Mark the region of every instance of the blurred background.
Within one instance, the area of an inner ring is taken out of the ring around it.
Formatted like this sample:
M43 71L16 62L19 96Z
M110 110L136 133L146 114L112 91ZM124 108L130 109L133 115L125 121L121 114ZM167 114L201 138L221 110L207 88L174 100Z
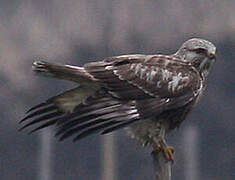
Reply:
M179 129L170 134L168 139L169 143L175 147L175 156L176 160L173 166L172 179L177 180L208 180L235 179L235 70L235 2L230 0L196 0L152 0L148 1L138 0L65 0L44 0L38 1L20 0L0 0L0 118L0 180L63 180L67 179L72 180L79 179L90 180L97 179L108 180L153 179L154 175L150 148L143 148L125 134L123 130L114 133L114 136L92 136L74 144L70 140L60 143L53 137L53 130L45 130L30 136L26 133L16 131L19 127L18 123L28 108L64 90L76 86L71 83L34 76L31 70L32 61L41 59L51 62L78 65L116 55L137 53L150 54L161 53L170 54L177 50L182 43L191 37L199 37L212 41L217 47L217 61L208 79L208 86L204 96L197 106Z

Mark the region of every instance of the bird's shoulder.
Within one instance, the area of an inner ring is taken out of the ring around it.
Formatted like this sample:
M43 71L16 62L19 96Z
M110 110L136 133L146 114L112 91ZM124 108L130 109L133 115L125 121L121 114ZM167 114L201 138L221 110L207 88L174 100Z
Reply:
M144 55L139 54L135 55L127 55L117 56L105 59L102 61L95 62L87 64L84 67L88 73L89 73L96 79L106 84L109 88L111 92L118 92L122 96L126 98L131 95L135 98L140 97L152 96L153 97L177 96L187 91L191 91L195 90L199 87L200 83L200 79L197 71L193 67L186 63L182 61L177 57L165 55Z
M114 66L117 67L122 65L131 64L140 64L143 66L153 66L162 68L167 67L177 68L181 67L185 67L190 68L190 64L187 62L181 60L180 57L174 56L176 55L171 55L155 54L151 55L139 54L132 54L128 55L124 55L109 57L104 59L104 60L93 62L88 63L83 66L88 69L101 68L103 67L107 69L105 70L110 70L106 67Z

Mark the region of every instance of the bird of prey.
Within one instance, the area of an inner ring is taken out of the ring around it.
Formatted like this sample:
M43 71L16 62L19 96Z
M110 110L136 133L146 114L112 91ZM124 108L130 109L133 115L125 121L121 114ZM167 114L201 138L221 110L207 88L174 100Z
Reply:
M169 55L144 55L140 54L115 56L100 61L88 63L81 67L55 64L42 61L37 61L33 63L33 70L40 75L71 81L78 83L77 87L53 97L35 106L28 110L26 117L21 120L21 123L25 123L20 130L30 126L34 126L31 132L50 126L56 126L56 135L61 141L71 136L76 141L94 133L98 133L105 134L121 128L126 128L131 136L135 138L144 145L151 145L155 151L162 151L167 160L173 160L173 148L167 145L165 141L165 135L172 130L179 126L197 102L204 89L207 76L215 60L216 47L210 42L206 40L197 38L193 38L183 43L176 53Z

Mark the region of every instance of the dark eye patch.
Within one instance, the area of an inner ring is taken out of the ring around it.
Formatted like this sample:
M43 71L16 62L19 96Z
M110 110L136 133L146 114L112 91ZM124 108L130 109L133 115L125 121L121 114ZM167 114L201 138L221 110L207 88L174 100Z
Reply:
M201 54L207 54L207 50L202 48L198 48L194 50L196 53Z

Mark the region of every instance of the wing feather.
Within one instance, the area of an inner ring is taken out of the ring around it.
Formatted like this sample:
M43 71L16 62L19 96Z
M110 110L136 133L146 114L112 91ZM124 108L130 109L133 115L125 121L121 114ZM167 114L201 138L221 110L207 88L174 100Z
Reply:
M137 56L124 56L118 57L103 61L101 67L99 63L89 63L84 66L85 70L101 82L105 83L107 88L114 94L124 99L136 99L134 100L149 98L154 98L158 97L163 98L179 97L183 94L192 93L192 92L197 93L194 95L198 95L198 90L200 87L200 76L196 70L190 65L179 60L175 57L159 55L154 55L150 56L140 56L141 58ZM129 97L127 97L123 91L126 91ZM94 69L100 69L94 73ZM129 95L132 93L131 97Z
M79 139L85 135L93 134L95 132L101 131L113 125L128 121L132 118L140 118L137 110L135 106L135 102L120 101L114 98L108 94L102 94L88 97L87 99L75 107L73 112L68 114L60 110L56 103L58 100L57 98L66 97L68 96L64 96L64 92L63 96L59 95L55 97L51 98L44 103L44 105L36 108L22 120L28 122L19 130L22 130L30 126L34 126L39 124L29 132L32 133L43 128L53 125L55 125L57 130L56 135L61 140L74 135L78 137L74 139Z
M39 130L47 127L52 125L56 124L57 120L55 118L54 120L50 120L52 121L45 122L39 126L30 131L29 134L31 134Z
M34 106L27 111L26 114L31 112L32 111L33 111L40 108L44 106L50 105L50 102L46 101L47 102L43 102Z
M116 124L116 122L124 122L129 120L129 118L134 118L134 116L140 118L137 110L134 104L134 102L132 103L124 103L117 101L118 104L111 106L98 106L97 105L95 109L92 109L88 112L77 117L68 120L58 126L56 135L61 137L61 139L64 139L73 135L78 134L82 131L84 131L87 129L91 129L96 127L96 125L106 124L108 128L108 124L113 125L108 122L113 122L113 124ZM89 105L84 106L89 108ZM101 131L103 126L100 126ZM111 99L113 102L112 98Z
M20 123L24 122L26 120L35 116L44 114L50 112L54 110L56 110L56 106L54 105L50 105L50 106L43 108L29 114L24 118L20 121Z
M19 129L20 131L34 124L39 123L39 122L48 120L51 121L51 119L59 116L63 114L64 113L60 112L56 111L58 112L54 112L47 114L46 114L33 120L29 122Z

